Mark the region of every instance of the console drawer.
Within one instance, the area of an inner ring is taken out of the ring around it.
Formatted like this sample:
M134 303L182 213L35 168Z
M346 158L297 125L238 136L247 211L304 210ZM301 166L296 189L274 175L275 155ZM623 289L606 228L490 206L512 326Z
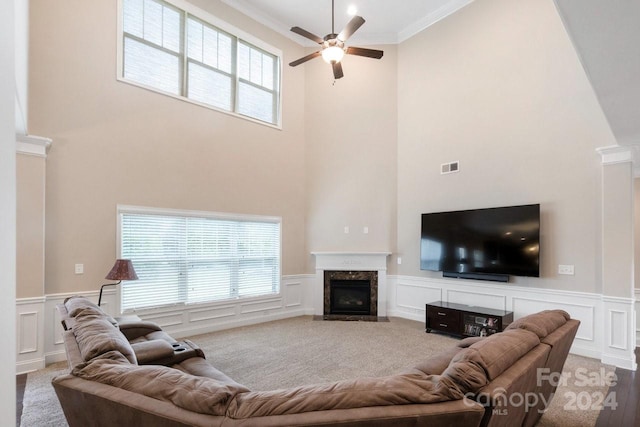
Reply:
M458 334L460 329L460 311L439 307L428 307L427 312L427 329L429 329L451 333Z
M446 308L439 307L435 307L429 306L427 312L427 317L435 321L441 321L445 323L450 322L455 322L459 323L460 315L459 311Z

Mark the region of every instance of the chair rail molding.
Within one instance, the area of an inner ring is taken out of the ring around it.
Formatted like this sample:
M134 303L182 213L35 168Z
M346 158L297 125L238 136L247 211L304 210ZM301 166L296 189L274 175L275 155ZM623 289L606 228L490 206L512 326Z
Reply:
M16 152L20 154L31 155L46 158L49 150L52 144L52 140L48 138L30 135L16 135Z

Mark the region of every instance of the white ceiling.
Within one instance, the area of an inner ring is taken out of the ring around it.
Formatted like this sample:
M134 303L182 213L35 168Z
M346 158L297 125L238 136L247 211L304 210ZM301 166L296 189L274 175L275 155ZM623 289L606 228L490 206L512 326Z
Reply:
M335 32L339 33L351 18L347 11L351 5L357 8L357 15L362 17L367 21L350 39L350 44L364 45L381 44L395 44L403 41L472 2L471 0L335 0ZM226 4L236 9L268 27L305 46L315 46L315 43L289 31L291 27L297 26L317 35L323 37L331 32L331 0L221 0Z

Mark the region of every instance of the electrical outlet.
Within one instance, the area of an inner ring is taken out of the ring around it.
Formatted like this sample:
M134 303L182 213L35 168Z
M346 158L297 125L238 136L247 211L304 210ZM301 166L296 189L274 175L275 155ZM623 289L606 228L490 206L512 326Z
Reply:
M565 275L574 275L574 265L559 265L558 268L558 274Z
M84 265L82 264L75 264L75 274L83 274L84 272Z
M349 234L349 226L345 226L344 229L344 234Z
M363 234L368 234L369 232L369 228L366 226L364 226L363 229Z

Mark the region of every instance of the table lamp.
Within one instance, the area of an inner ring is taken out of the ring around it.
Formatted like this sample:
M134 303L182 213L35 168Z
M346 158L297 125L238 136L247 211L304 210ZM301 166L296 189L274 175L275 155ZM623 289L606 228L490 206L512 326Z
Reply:
M101 300L104 286L115 286L121 283L122 280L137 280L138 278L133 266L131 260L123 259L117 259L114 264L112 268L106 276L105 279L112 280L118 280L118 283L111 283L102 285L100 291L98 303L99 307L101 304Z

